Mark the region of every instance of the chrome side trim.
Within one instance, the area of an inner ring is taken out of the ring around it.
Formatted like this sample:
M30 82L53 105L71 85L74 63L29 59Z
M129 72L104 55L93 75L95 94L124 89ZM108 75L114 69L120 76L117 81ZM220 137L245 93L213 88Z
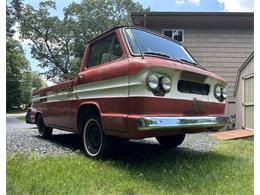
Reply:
M142 131L145 130L169 130L182 129L188 132L201 129L202 130L217 130L222 128L229 124L231 124L231 118L226 116L214 117L201 116L197 116L195 117L143 117L138 119L138 129Z

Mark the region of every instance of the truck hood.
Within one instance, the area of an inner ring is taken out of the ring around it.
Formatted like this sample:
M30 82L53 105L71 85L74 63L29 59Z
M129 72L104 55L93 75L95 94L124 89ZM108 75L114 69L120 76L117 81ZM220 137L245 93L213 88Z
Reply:
M213 78L220 81L225 82L225 80L221 77L211 72L204 68L186 63L183 62L183 63L176 61L159 57L145 56L145 58L144 59L138 58L131 58L130 61L131 65L130 66L130 74L134 74L138 72L143 70L143 69L155 67L160 68L165 68L172 69L189 72L202 75Z

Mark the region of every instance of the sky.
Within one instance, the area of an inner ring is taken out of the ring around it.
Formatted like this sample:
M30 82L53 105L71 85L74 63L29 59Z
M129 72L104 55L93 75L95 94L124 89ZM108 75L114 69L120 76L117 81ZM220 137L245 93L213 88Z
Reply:
M181 12L185 11L198 12L250 12L254 11L254 0L134 0L135 2L139 2L145 8L150 7L151 11L172 11ZM60 17L61 19L63 16L63 8L73 2L80 2L80 0L56 0L56 10L53 10L51 13ZM36 70L42 72L43 70L37 66L38 61L32 58L30 51L30 47L25 40L22 44L25 51L25 54L31 65L32 70ZM36 7L41 0L24 0L24 4L29 4ZM16 35L17 39L19 39L18 34Z

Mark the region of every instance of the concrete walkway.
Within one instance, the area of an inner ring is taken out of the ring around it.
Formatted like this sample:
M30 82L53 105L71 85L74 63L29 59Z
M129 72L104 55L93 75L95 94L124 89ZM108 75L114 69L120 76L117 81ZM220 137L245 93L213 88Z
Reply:
M219 139L226 140L239 139L243 138L252 137L254 136L254 131L252 130L241 129L241 130L224 131L213 133L207 134L210 136L215 137Z

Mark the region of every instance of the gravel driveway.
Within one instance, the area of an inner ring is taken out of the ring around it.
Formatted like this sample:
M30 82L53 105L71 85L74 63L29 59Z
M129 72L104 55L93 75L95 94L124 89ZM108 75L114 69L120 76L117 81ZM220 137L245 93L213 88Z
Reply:
M66 154L81 153L81 137L78 135L72 133L56 130L53 131L53 136L47 140L43 139L38 136L38 131L35 125L26 125L24 121L18 120L14 116L8 117L7 124L7 132L6 142L7 154L18 152L32 153L43 154L48 154L55 155ZM181 149L188 149L192 151L201 152L206 152L213 149L218 143L217 140L209 136L205 133L200 133L196 134L187 134L183 144L178 147ZM120 146L120 150L128 152L142 151L152 150L150 151L156 150L160 147L158 143L155 138L150 138L139 141L130 141L125 143Z

